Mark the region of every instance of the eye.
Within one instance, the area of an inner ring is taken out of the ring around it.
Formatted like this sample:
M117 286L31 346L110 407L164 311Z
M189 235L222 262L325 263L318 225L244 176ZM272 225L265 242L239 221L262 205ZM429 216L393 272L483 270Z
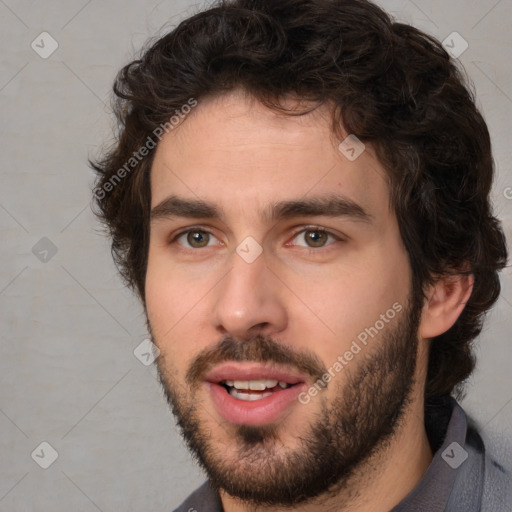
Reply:
M215 243L219 241L210 233L206 231L198 229L194 229L182 233L175 238L175 241L180 245L187 248L197 249L211 246L216 244Z
M309 228L311 229L304 230L300 232L295 235L291 242L292 245L296 245L304 247L315 248L320 248L329 245L334 242L338 240L334 235L322 229L318 228Z

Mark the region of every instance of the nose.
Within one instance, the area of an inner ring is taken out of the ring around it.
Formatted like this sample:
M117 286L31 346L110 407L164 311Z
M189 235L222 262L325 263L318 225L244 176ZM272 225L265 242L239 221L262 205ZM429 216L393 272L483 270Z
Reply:
M279 333L286 329L288 320L287 312L284 302L282 285L266 265L264 255L260 256L255 262L247 263L236 252L233 256L233 264L231 269L215 289L216 293L212 317L215 328L220 335L230 335L239 339L245 339L256 334L271 335Z

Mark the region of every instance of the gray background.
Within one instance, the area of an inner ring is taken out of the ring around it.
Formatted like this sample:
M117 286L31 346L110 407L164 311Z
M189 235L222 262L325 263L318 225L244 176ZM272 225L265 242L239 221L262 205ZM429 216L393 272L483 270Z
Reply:
M162 32L201 7L177 0L136 2L87 0L58 1L0 0L0 107L2 111L0 213L1 259L0 283L1 333L0 385L0 511L170 511L203 480L173 428L174 423L155 377L155 368L142 364L132 353L146 336L141 308L119 280L110 257L108 241L102 234L90 210L91 173L86 162L111 135L109 92L117 69L130 60L148 37ZM400 19L420 27L442 40L456 30L470 45L460 58L473 82L492 135L498 174L494 191L496 211L512 235L512 186L511 159L512 69L510 65L512 4L509 0L381 0L381 4ZM478 420L482 431L512 433L512 356L509 338L512 322L512 274L509 268L503 275L503 294L476 346L480 364L470 383L464 405ZM51 41L38 36L46 30L60 46L45 60L30 47L33 40L41 53L51 48ZM39 466L51 462L51 450L41 442L49 443L59 456L47 470Z

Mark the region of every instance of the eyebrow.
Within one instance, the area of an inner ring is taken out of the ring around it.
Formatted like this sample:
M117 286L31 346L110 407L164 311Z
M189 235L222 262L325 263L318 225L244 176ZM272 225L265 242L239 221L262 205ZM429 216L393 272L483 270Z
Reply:
M283 201L271 205L264 215L265 219L270 222L297 217L321 216L332 217L347 217L357 221L371 222L372 216L359 205L345 197L334 195L304 199ZM198 219L222 219L221 210L212 203L197 199L185 199L174 196L169 196L154 207L151 211L151 221L172 217L184 217Z
M347 217L360 221L370 222L373 217L358 204L344 197L331 195L332 196L326 196L280 202L272 206L267 217L271 220L287 219L295 217L308 216Z
M170 196L162 201L152 209L150 215L151 221L163 218L174 217L205 218L220 218L220 211L212 204L202 200L183 199L175 196Z

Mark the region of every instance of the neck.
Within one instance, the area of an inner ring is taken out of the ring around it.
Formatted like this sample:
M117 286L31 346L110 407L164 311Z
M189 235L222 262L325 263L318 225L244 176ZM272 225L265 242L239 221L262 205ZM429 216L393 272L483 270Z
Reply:
M225 512L331 512L387 512L402 501L414 488L422 478L432 460L432 454L424 424L424 405L423 396L413 396L399 427L390 442L362 465L337 493L331 493L293 508L263 507L243 502L221 491L221 499Z

